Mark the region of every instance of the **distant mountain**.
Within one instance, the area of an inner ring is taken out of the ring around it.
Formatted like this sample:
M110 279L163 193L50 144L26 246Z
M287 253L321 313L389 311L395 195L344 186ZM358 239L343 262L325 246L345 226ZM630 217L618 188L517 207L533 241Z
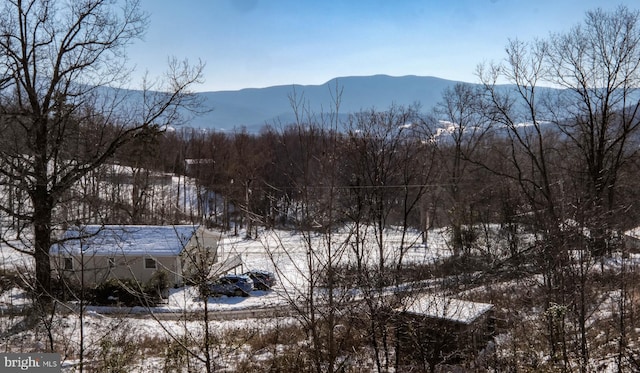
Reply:
M420 104L423 110L428 110L441 100L441 93L447 87L454 86L458 82L432 77L409 76L395 77L384 75L335 78L322 85L286 85L255 89L244 89L236 91L223 91L198 93L203 97L205 108L212 111L191 120L189 127L232 131L236 128L246 127L249 132L257 132L266 124L286 125L294 122L294 115L290 100L294 93L298 99L306 103L314 114L327 113L335 110L332 97L337 90L342 92L340 103L340 113L345 114L354 113L364 109L386 110L394 104L407 106L416 103Z

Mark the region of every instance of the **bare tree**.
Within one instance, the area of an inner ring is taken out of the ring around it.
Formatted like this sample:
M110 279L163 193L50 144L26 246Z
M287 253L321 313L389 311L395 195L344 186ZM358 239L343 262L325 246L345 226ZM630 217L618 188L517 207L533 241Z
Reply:
M469 182L472 170L473 163L467 160L476 157L476 148L480 146L484 137L490 132L491 126L485 120L479 109L481 92L469 84L457 84L443 92L442 100L435 109L436 118L439 122L440 136L435 140L442 155L441 159L446 173L445 182L451 205L449 216L452 233L451 245L455 256L469 249L469 239L465 236L464 225L473 223L469 208L471 201L464 196L471 194L464 192L464 185Z
M411 128L419 120L416 108L408 108L393 106L387 111L366 110L351 116L348 125L348 146L350 150L345 149L351 169L346 174L345 181L350 188L354 199L360 202L355 205L365 208L357 214L364 213L363 219L374 228L377 240L379 281L384 281L387 267L391 258L389 253L385 252L384 231L389 225L394 213L398 191L407 190L413 174L406 169L408 163L412 162L411 152L422 149L411 146L414 132ZM406 218L407 208L416 206L420 196L424 193L424 187L419 190L418 197L411 202L406 199L402 204L404 210L400 215ZM423 175L428 168L429 162L425 162ZM410 198L407 193L404 198Z
M255 211L255 201L260 199L261 192L264 185L264 168L271 162L271 149L267 148L263 142L261 142L257 136L250 134L244 128L234 134L232 144L233 144L228 173L232 175L230 182L235 186L231 188L234 199L234 205L242 210L242 216L239 223L240 227L246 226L246 232L247 236L252 236L252 230L257 230L257 226L262 219L261 215Z
M299 202L299 208L294 209L289 221L300 234L300 243L291 245L275 232L267 232L264 242L265 247L278 272L281 282L295 284L291 287L285 287L284 294L309 341L304 346L302 355L308 363L309 372L337 372L349 370L353 364L352 358L359 352L351 345L355 331L354 323L359 317L356 312L351 312L355 307L349 285L343 278L347 257L348 239L337 233L342 229L340 208L338 201L341 190L339 175L341 167L342 135L337 131L340 91L337 86L334 93L334 109L330 113L314 115L304 102L304 97L293 94L290 98L296 119L295 125L286 129L279 138L281 161L288 168L284 171L293 191L290 195ZM277 267L282 255L288 258L298 258L288 268Z
M637 150L637 142L632 135L638 132L640 124L640 103L636 95L640 82L640 12L621 7L609 13L599 9L587 12L584 23L573 27L569 32L551 35L544 63L548 71L547 81L565 89L550 108L556 125L565 134L576 149L579 171L575 176L581 179L583 198L582 208L590 211L590 220L586 222L593 235L593 250L598 256L610 249L606 246L612 231L616 229L613 213L618 209L617 200L619 173L622 166Z
M33 230L33 239L23 251L35 258L36 295L42 305L51 303L51 275L49 250L55 239L53 233L57 224L56 209L63 194L85 175L107 161L122 146L136 137L163 129L169 123L174 124L179 119L180 107L188 108L197 103L189 91L192 85L201 81L202 63L195 66L172 59L164 82L145 80L140 94L134 97L122 96L121 91L106 87L122 87L130 72L126 67L126 47L143 34L148 17L140 11L138 0L117 2L106 0L89 0L77 2L59 2L44 0L17 1L2 1L0 15L0 124L3 134L0 147L0 184L4 188L19 190L27 196L28 207L19 212L3 201L0 209ZM20 235L21 239L30 240L29 236Z
M493 171L516 181L527 201L536 231L541 237L537 244L542 254L539 268L543 271L546 292L545 309L563 312L545 312L551 360L560 364L566 369L575 356L581 371L589 370L589 357L592 343L587 326L596 303L598 290L592 283L594 259L621 247L615 233L621 231L624 219L615 219L615 212L629 208L617 198L625 164L637 153L636 136L639 124L637 90L640 77L640 43L639 12L620 7L611 13L598 10L588 12L584 22L565 33L553 34L547 39L530 43L511 41L507 47L507 57L504 63L480 70L480 77L485 86L484 113L508 134L508 143L496 149L510 165ZM512 83L511 89L496 86L498 77ZM573 321L575 334L570 336L567 321ZM543 86L562 87L553 91Z
M539 87L546 71L543 64L547 48L547 44L541 41L529 44L516 40L510 42L507 48L507 58L503 64L494 64L486 68L480 67L479 74L485 90L483 99L482 110L495 129L507 137L507 141L494 143L494 150L505 162L492 164L482 161L476 161L496 174L516 182L520 191L527 203L531 217L530 222L539 238L535 246L537 265L538 270L542 272L546 297L544 301L544 308L549 309L552 304L562 304L563 297L558 290L563 283L562 269L567 263L564 237L561 231L562 218L560 204L561 189L554 178L554 155L558 154L555 134L544 127L547 123L544 119L547 113L543 104L544 89ZM555 321L550 315L547 320L549 354L554 361L560 353L559 345L563 339L555 325ZM507 89L501 89L496 83L501 78L513 84Z

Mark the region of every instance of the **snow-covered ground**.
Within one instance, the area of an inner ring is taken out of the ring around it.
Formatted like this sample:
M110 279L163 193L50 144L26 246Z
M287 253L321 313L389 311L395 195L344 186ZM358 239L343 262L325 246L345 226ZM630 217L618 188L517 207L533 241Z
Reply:
M275 273L279 283L270 291L253 291L249 297L210 297L207 308L214 311L243 310L253 308L270 307L287 304L298 293L303 291L307 283L309 269L308 254L313 250L315 263L311 263L311 269L322 265L325 259L329 237L334 246L340 263L345 264L353 260L353 254L347 250L339 251L345 248L350 236L348 231L335 233L330 236L317 234L306 237L297 232L277 230L260 231L259 237L247 239L243 234L227 237L222 241L219 253L222 257L241 255L244 267L236 269L239 273L250 270L266 270ZM451 253L446 244L446 230L440 229L430 233L428 242L425 246L416 232L412 232L406 237L404 246L410 246L405 252L404 263L430 263L436 260L448 257ZM168 305L161 307L161 311L198 310L203 309L203 303L198 297L196 289L190 286L171 290ZM402 232L391 230L385 234L390 260L392 256L397 258ZM378 263L378 250L371 250L366 256L369 263Z
M258 269L272 271L277 275L278 283L271 291L253 291L249 297L212 297L207 300L207 308L212 313L251 310L283 306L306 290L305 283L310 271L317 270L328 257L329 242L331 242L332 257L336 264L349 264L353 259L353 253L348 243L352 237L348 230L328 235L313 234L308 237L297 232L279 230L264 230L255 238L245 238L245 231L238 235L226 237L222 240L219 253L222 257L241 256L244 265L237 272ZM148 314L149 310L141 308L119 309L112 307L88 307L82 322L87 357L105 348L101 343L107 338L124 340L132 335L148 339L169 340L186 336L197 342L204 327L200 316L186 317L190 312L202 310L205 303L199 298L196 287L186 286L171 290L168 302L152 310L159 319ZM409 233L402 244L400 231L385 231L385 250L389 264L398 259L400 247L404 247L402 260L406 263L429 263L450 255L446 242L446 232L442 230L433 230L426 245L416 231ZM217 333L227 330L262 330L295 322L291 317L280 317L219 320L208 321L209 328ZM66 314L62 313L55 320L57 340L77 352L80 341L80 321L77 313ZM0 246L1 265L8 269L31 268L31 259L6 246ZM20 307L30 302L24 290L14 288L0 294L0 307ZM375 242L366 242L362 257L371 263L377 263L379 258ZM149 372L161 368L161 362L152 359L140 364L132 371ZM71 356L64 359L65 371L72 371L78 362ZM39 339L29 331L20 336L20 342ZM33 345L17 346L23 350L34 349ZM3 326L11 326L10 320L0 320ZM44 347L43 342L38 342L35 348ZM114 315L119 311L126 314ZM128 334L121 334L127 329Z
M349 244L352 238L351 231L346 230L329 235L320 234L304 235L297 232L281 230L262 230L256 238L246 238L242 231L240 235L224 237L220 245L219 254L222 258L240 255L244 265L235 271L240 272L257 269L270 271L276 274L279 283L270 291L253 291L249 297L209 297L207 306L210 311L244 310L254 308L271 307L286 304L296 292L304 291L309 271L317 269L327 258L328 244L329 240L335 252L333 259L336 265L352 263L354 254ZM446 229L437 229L429 234L427 244L423 244L418 232L410 232L404 237L403 263L431 263L436 260L448 257L451 253L446 244ZM156 307L155 312L170 312L197 311L203 309L204 305L193 286L186 286L176 289L170 289L170 294L167 304ZM28 255L22 254L6 246L0 246L0 265L7 269L30 268L32 261ZM387 263L391 264L398 260L402 238L400 231L390 230L385 233L385 252ZM21 306L28 300L23 291L15 289L0 295L0 307ZM374 242L366 242L362 255L370 264L378 263L379 253ZM91 307L92 311L99 313L113 312L114 308L102 307ZM132 313L143 313L148 310L140 308L133 308ZM313 253L313 262L309 262L309 253Z
M272 271L277 275L278 283L271 291L253 291L249 297L210 297L206 302L208 311L230 314L243 311L284 306L306 291L310 272L318 271L330 257L334 265L350 265L354 260L353 232L346 228L328 235L312 234L281 230L262 230L255 238L246 238L245 231L236 236L226 236L221 242L219 253L223 258L239 255L244 265L237 269L237 273L256 269ZM201 339L204 323L199 313L190 313L204 309L204 303L193 286L171 289L168 302L154 309L153 313L160 314L157 319L148 314L148 310L141 308L126 311L133 314L113 315L114 311L124 311L120 309L101 307L89 307L82 322L87 356L105 350L104 344L99 344L106 339L136 343L133 338L142 338L148 341L156 339L161 343L186 336L196 343ZM402 246L403 263L430 263L453 255L448 246L446 229L436 229L429 232L427 244L423 244L418 232L410 232L403 239L399 230L384 231L384 259L389 265L398 261ZM247 334L296 323L291 317L221 319L215 317L206 324L216 333L243 329ZM491 293L501 294L503 302L520 297L522 289L536 288L542 281L537 274L527 278L480 286L459 294L465 298L472 298ZM80 320L77 313L61 314L55 319L56 339L76 352L65 358L66 371L72 371L80 342ZM0 266L9 269L32 268L31 259L6 246L0 246ZM614 291L605 294L588 323L609 319L616 309L618 293ZM30 302L23 289L13 288L0 294L0 311L5 307L18 307ZM376 265L380 258L375 234L368 233L358 252L363 260ZM26 351L43 350L42 342L35 346L28 341L47 339L28 330L16 338L20 344L11 346ZM162 360L156 355L132 368L131 372L153 372L162 368ZM506 333L496 337L495 344L503 351L510 351L512 334ZM615 255L604 262L606 268L617 269L623 262L623 257ZM640 261L640 254L632 254L624 260L625 266L633 265L635 271ZM609 360L592 363L606 371L613 371L614 363L608 364ZM15 320L0 317L0 330L10 327ZM522 316L531 323L536 326L536 314ZM236 349L226 357L231 365L236 352L242 349ZM600 265L596 263L593 270L600 270ZM167 317L167 312L176 316ZM528 311L535 312L535 307Z

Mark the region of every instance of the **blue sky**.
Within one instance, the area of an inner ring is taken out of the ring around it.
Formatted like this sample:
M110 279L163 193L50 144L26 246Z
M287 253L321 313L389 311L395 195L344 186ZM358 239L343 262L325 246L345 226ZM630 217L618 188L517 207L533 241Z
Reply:
M598 8L610 10L623 3L631 9L640 9L638 0L432 0L371 0L367 1L345 0L185 0L141 0L142 9L150 14L150 25L142 40L135 43L129 50L130 63L135 66L137 80L146 70L153 76L159 76L164 70L169 56L196 61L200 59L206 63L204 85L197 87L197 91L213 91L295 84L321 84L335 77L383 74L395 76L411 75L432 76L459 81L476 82L475 69L479 63L502 60L507 39L531 40L536 37L547 37L549 33L565 31L583 20L586 11Z

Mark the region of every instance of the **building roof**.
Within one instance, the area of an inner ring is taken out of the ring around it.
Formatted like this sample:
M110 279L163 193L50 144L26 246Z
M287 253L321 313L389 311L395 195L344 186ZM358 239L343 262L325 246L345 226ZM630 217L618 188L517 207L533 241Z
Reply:
M51 254L64 254L79 255L82 251L83 255L104 256L124 255L135 256L142 256L146 255L158 257L179 255L197 230L199 226L191 225L157 226L140 225L89 225L69 228L64 234L62 242L53 246L51 250Z
M635 228L628 230L624 232L625 235L636 239L640 239L640 227L635 227Z
M450 298L441 295L431 294L424 294L417 297L406 307L396 310L398 311L424 317L443 319L455 322L466 324L470 324L478 318L493 308L493 304L474 302Z

